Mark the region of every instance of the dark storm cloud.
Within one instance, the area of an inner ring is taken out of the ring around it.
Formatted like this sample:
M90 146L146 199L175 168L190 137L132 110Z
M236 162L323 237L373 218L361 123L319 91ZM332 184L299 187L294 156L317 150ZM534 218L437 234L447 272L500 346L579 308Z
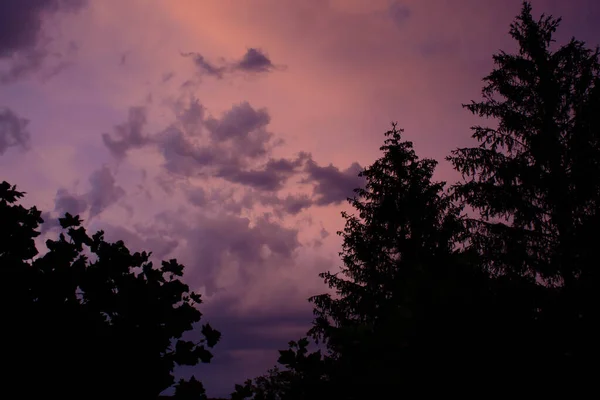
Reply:
M234 64L234 69L246 72L268 72L276 67L273 64L266 54L259 49L249 48L241 60Z
M19 147L25 150L29 148L30 144L30 135L27 128L29 121L21 117L13 111L7 108L0 108L0 155L3 155L9 147Z
M40 69L49 54L45 47L49 40L43 34L43 23L46 16L62 12L78 11L86 4L86 0L1 0L0 5L0 59L7 59L12 61L7 71L0 72L0 82L5 83L17 79Z
M114 157L122 159L130 149L140 148L149 143L149 138L143 134L143 130L147 122L146 111L145 107L130 107L127 121L114 127L114 139L109 133L102 133L102 141Z
M353 190L364 186L365 181L363 177L359 177L358 175L362 168L357 162L353 163L350 167L343 171L331 164L325 167L322 167L310 159L306 164L305 170L309 177L302 182L307 183L315 183L314 192L315 200L315 204L320 205L338 204L353 196Z

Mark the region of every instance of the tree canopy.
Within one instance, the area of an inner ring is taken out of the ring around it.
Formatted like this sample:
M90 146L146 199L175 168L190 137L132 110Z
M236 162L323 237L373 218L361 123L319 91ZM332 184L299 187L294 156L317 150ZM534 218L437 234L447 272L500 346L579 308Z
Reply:
M184 267L175 260L164 261L158 269L149 259L151 253L131 253L122 241L111 243L105 241L102 230L89 237L78 216L67 214L59 220L63 231L57 240L46 240L47 252L40 256L35 245L39 224L43 222L40 211L33 207L28 209L17 203L24 194L4 181L0 186L0 298L3 347L2 355L3 389L20 398L52 397L61 398L107 398L118 396L133 398L155 398L174 383L173 370L175 365L194 365L200 362L209 362L212 356L208 349L218 342L221 334L208 324L201 326L202 337L192 341L182 337L202 319L197 305L201 303L200 295L193 292L180 280ZM194 379L191 383L180 382L179 386L196 388L197 395L200 383Z
M302 339L289 342L288 348L279 352L278 366L236 387L231 400L369 399L408 396L484 394L560 388L572 391L593 386L599 349L599 266L596 248L600 216L600 52L575 39L559 47L553 40L561 19L543 15L536 20L527 1L509 29L519 49L514 54L501 51L493 56L494 69L485 77L481 100L463 106L485 122L472 128L473 147L457 148L446 158L463 177L451 187L434 179L436 160L420 158L395 122L385 136L381 157L359 172L366 182L348 201L354 212L343 212L341 270L320 275L331 291L309 298L314 308L313 326ZM221 335L208 324L201 326L199 340L185 339L200 320L200 297L181 281L184 267L172 259L155 268L147 252L131 254L123 242L106 243L102 231L89 236L78 217L67 214L59 220L63 232L57 240L46 241L47 252L40 255L35 245L42 213L17 204L23 194L4 181L0 186L0 302L3 321L3 385L19 396L154 398L174 383L173 367L208 362ZM175 384L175 398L205 399L204 385L194 377Z
M516 391L566 388L572 391L593 383L593 365L598 355L598 264L596 253L600 192L600 76L599 51L573 38L563 46L554 45L554 35L561 21L546 14L535 20L530 3L524 1L522 10L511 25L510 34L519 47L514 55L503 51L493 56L495 68L484 80L483 99L463 106L486 122L472 128L477 146L457 149L447 158L464 179L448 188L433 179L435 160L420 159L395 125L387 132L381 158L361 172L367 182L349 202L357 214L345 213L341 271L320 275L334 292L313 297L315 323L309 334L324 350L309 354L304 343L290 342L290 349L280 352L280 368L238 387L238 395L260 399L340 398L349 399L388 397L393 393L424 395L434 390L463 395L470 391ZM307 365L312 365L312 374L306 374Z
M479 146L456 149L448 158L465 179L453 187L456 199L472 209L475 215L469 219L470 247L479 254L482 267L520 287L535 285L535 289L527 290L520 299L522 311L535 320L534 332L521 329L513 341L523 341L526 334L537 339L527 347L535 360L527 360L532 369L551 371L558 379L568 373L583 374L586 364L597 358L598 294L597 226L600 221L600 69L598 49L588 49L583 42L573 38L566 45L556 46L553 38L561 20L543 15L538 19L533 18L531 5L525 2L521 12L511 26L510 34L520 48L514 55L503 52L494 55L495 69L484 79L483 100L464 105L473 114L498 124L473 127L473 138L479 142Z

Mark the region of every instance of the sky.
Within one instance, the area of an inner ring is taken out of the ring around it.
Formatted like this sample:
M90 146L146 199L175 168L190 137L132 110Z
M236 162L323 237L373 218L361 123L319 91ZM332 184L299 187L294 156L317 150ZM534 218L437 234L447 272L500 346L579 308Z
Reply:
M203 295L204 320L223 333L211 364L177 370L179 377L194 374L205 383L209 395L220 396L233 392L233 385L261 374L276 363L278 351L305 334L313 317L308 297L328 291L318 273L338 270L341 239L336 234L345 224L339 212L350 209L345 200L362 182L357 173L376 159L390 123L396 120L420 156L440 160L436 178L452 183L458 176L443 159L456 147L474 145L469 127L479 122L460 105L480 98L481 79L492 70L492 53L516 49L507 32L522 3L515 0L0 0L0 177L26 192L25 205L35 205L44 212L43 238L56 234L56 219L67 211L82 216L89 231L104 230L109 241L123 240L132 251L150 250L157 260L175 258L186 266L185 282ZM533 0L533 12L564 17L557 36L560 44L574 36L594 46L600 43L600 2L593 0Z

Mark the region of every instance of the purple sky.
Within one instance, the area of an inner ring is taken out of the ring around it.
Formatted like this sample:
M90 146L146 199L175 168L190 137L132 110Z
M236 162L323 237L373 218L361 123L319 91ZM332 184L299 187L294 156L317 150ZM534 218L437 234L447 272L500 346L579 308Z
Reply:
M420 156L440 159L438 178L453 181L457 176L442 159L455 147L470 144L470 126L476 121L460 104L479 98L482 77L492 69L491 55L501 48L510 52L515 48L508 35L509 24L520 9L520 0L218 0L0 0L0 177L29 193L23 203L40 207L50 221L44 228L47 235L55 234L52 223L61 212L80 213L90 230L104 229L109 240L123 239L132 250L151 250L157 258L176 258L186 265L187 282L206 297L202 308L207 320L224 334L212 364L182 371L202 378L211 395L230 394L235 383L262 373L276 362L277 351L304 334L312 319L307 297L326 291L317 273L338 268L340 240L334 233L344 226L339 212L348 208L344 201L361 182L356 175L360 168L375 161L390 121L398 121ZM600 2L593 0L533 0L534 13L544 12L565 18L558 35L561 42L574 35L593 46L600 42Z

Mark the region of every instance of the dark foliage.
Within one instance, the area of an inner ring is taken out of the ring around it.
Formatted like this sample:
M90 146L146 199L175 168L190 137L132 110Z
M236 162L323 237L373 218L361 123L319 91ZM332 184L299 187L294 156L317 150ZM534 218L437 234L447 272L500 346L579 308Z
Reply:
M597 251L597 231L600 221L600 69L598 49L588 49L583 42L572 39L564 46L553 45L553 36L561 20L542 15L537 21L532 17L530 4L525 3L521 13L511 27L510 33L520 46L517 54L500 53L494 56L495 68L486 78L482 101L464 106L478 116L498 122L495 127L473 126L473 137L481 143L476 147L455 150L449 159L465 179L454 187L456 198L472 208L476 215L469 221L471 248L480 255L484 267L495 274L510 287L521 288L520 315L527 316L534 322L528 326L515 325L515 331L505 339L518 343L534 337L520 348L530 356L520 355L520 363L529 367L525 374L542 370L544 383L569 382L575 375L582 385L588 366L598 358L598 295L599 270Z
M544 15L534 20L530 4L525 2L510 31L520 49L515 55L502 52L494 56L496 67L484 80L483 101L464 106L497 127L473 126L477 147L457 149L448 158L464 178L447 193L443 183L432 181L435 160L420 160L395 125L387 134L382 157L361 173L368 183L349 201L358 215L345 214L341 272L321 274L334 293L312 297L316 320L309 334L327 350L309 353L308 341L290 342L290 349L280 352L279 362L283 367L238 387L232 398L277 399L350 399L422 397L438 392L448 396L541 393L567 389L571 398L581 389L593 387L599 353L598 264L595 248L600 220L600 76L599 51L586 48L584 43L573 39L561 48L554 45L552 38L561 20Z
M366 178L366 188L356 189L356 196L349 200L358 215L343 213L346 223L345 230L339 233L344 239L341 255L344 265L339 274L325 273L321 275L335 292L310 298L315 305L315 321L309 335L327 349L325 353L308 351L308 340L290 343L290 349L280 352L279 362L285 369L277 370L239 387L238 394L257 399L357 399L387 396L390 392L399 391L424 394L427 390L454 385L456 389L469 385L492 352L498 354L500 350L483 345L498 331L498 320L489 315L498 302L492 287L492 280L478 266L476 256L458 246L467 238L459 207L455 206L444 190L444 183L431 180L436 163L432 160L418 158L409 142L401 140L401 131L394 126L387 134L382 157L360 174ZM465 365L460 371L453 369L459 360Z
M460 248L466 237L461 212L444 190L444 183L432 181L436 162L429 159L419 159L412 148L412 143L402 140L400 131L394 124L382 149L383 156L360 174L366 178L366 188L356 190L357 196L349 201L358 215L343 214L346 224L344 231L339 233L344 239L341 256L344 264L340 274L325 273L321 275L329 286L335 290L335 295L326 294L314 297L316 319L311 335L326 344L333 366L327 379L335 385L336 398L364 398L370 396L385 396L390 390L423 393L431 382L441 385L467 385L477 372L472 365L482 366L484 355L481 350L483 341L489 339L496 327L494 321L488 317L495 301L487 274L479 269L472 254ZM452 370L458 359L463 361L462 378Z
M150 253L131 253L122 241L107 243L101 231L89 237L78 216L67 215L59 220L64 231L57 240L47 240L47 253L37 257L35 241L39 224L43 222L36 207L29 209L15 203L24 195L4 181L0 186L0 302L2 321L2 390L12 398L120 398L153 399L174 383L172 371L175 365L194 365L200 362L209 362L212 356L208 349L217 343L221 334L206 324L202 330L203 338L197 341L184 340L181 336L201 320L201 314L196 306L201 302L200 295L193 293L180 279L184 267L172 259L157 269L149 260ZM199 386L195 379L188 383L180 382L178 389Z

